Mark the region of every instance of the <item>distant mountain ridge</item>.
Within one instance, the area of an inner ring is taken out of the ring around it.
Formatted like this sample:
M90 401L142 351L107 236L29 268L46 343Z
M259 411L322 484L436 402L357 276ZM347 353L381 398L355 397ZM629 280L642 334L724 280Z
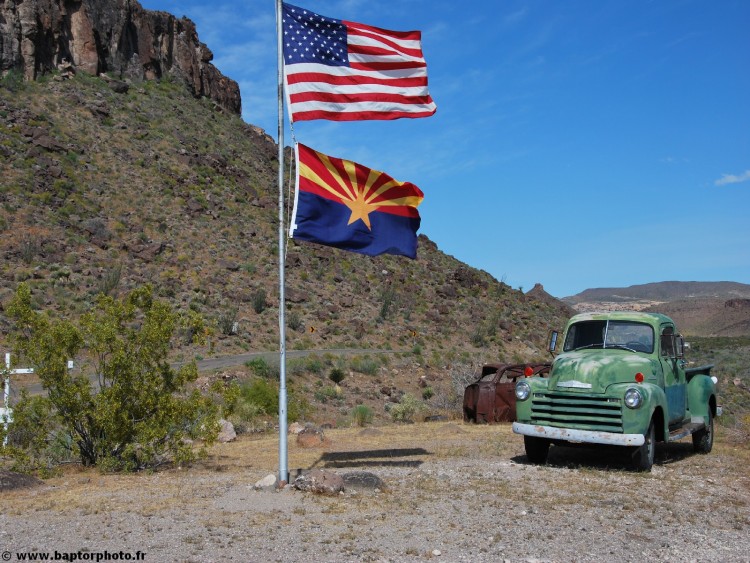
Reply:
M604 301L610 302L642 300L661 301L672 301L691 298L715 298L719 299L742 298L750 298L750 285L741 283L724 281L714 282L695 282L665 281L631 286L624 288L599 288L587 289L576 295L562 298L562 301L574 306L579 303L596 301L600 302Z
M597 310L639 310L663 313L673 318L684 333L696 336L750 336L750 285L736 282L689 282L667 281L632 286L625 288L598 288L588 289L576 295L563 298L562 301L575 308L578 312Z

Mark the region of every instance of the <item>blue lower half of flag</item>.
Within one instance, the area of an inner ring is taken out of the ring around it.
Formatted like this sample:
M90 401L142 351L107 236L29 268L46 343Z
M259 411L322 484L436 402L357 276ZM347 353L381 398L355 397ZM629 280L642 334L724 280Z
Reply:
M344 204L306 192L299 191L296 207L296 214L293 219L295 228L292 235L295 239L308 241L373 256L386 253L416 258L417 237L416 233L420 225L420 217L408 217L375 211L369 214L371 230L361 219L347 225L351 214L350 209Z

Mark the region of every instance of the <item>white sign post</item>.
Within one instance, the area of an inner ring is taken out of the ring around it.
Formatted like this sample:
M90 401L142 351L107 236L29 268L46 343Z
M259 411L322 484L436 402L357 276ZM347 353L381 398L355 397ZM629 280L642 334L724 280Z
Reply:
M5 430L5 435L3 443L3 447L7 445L8 438L7 433L9 423L12 422L12 410L9 406L10 388L10 375L15 374L29 374L34 373L33 368L23 368L11 370L10 353L6 353L5 356L4 384L4 407L0 407L0 418L3 422Z

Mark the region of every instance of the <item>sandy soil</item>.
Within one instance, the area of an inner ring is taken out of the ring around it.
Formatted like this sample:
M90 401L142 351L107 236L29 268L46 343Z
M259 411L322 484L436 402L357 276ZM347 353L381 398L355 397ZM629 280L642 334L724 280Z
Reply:
M750 550L750 453L746 447L729 443L719 429L713 453L695 456L689 442L658 447L654 471L645 474L630 472L622 451L552 448L548 466L528 465L520 436L513 435L509 425L477 426L454 422L327 430L325 443L306 449L289 440L290 473L318 467L341 474L368 470L386 482L383 489L354 488L336 496L323 496L288 488L281 490L254 490L255 482L278 469L277 436L243 436L233 443L216 445L208 459L191 467L134 475L106 475L70 466L58 477L3 490L0 520L0 551L4 560L18 561L24 553L90 560L193 561L457 561L747 561Z

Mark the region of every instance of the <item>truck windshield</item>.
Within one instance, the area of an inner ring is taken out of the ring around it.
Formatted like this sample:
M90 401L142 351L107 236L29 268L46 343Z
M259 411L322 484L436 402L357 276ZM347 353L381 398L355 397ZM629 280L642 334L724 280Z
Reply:
M652 353L654 349L654 331L650 325L631 321L599 320L595 321L583 321L572 325L568 331L564 345L564 351L568 351L586 348L616 348L629 350L637 352Z

